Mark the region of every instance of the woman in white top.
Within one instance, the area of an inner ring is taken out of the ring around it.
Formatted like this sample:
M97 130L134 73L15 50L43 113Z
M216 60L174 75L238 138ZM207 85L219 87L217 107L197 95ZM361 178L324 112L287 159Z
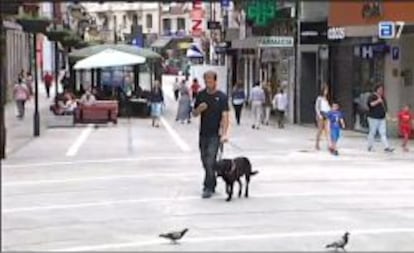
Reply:
M317 150L320 150L320 145L319 145L322 132L326 136L328 143L328 147L330 147L330 145L329 122L327 119L327 114L331 109L328 99L329 90L327 84L322 87L321 93L317 98L315 104L315 108L316 120L318 129L316 139L316 146L315 146Z

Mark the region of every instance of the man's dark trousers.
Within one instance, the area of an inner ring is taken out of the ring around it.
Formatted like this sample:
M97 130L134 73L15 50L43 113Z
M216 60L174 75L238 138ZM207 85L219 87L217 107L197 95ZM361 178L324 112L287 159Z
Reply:
M219 136L212 136L210 137L200 136L199 144L201 159L203 166L205 170L204 189L213 192L215 191L216 183L216 177L214 172L213 167L216 161L217 154L220 144L220 140Z

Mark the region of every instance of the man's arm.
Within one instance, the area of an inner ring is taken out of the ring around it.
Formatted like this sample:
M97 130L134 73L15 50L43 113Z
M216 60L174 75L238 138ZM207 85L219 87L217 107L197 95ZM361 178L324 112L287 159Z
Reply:
M206 110L208 106L207 105L205 102L201 102L200 95L201 94L198 94L195 99L194 108L192 111L193 118L194 117L198 117L202 112Z
M371 98L370 96L369 103L372 107L377 105L383 102L382 98L381 97L377 95L373 95ZM374 96L377 96L377 99L374 98Z
M224 103L223 106L222 118L220 123L221 128L220 130L221 136L221 140L222 142L226 142L228 139L228 133L230 121L229 116L229 108L227 96L224 96L223 103Z
M223 111L222 114L221 127L221 134L222 138L226 139L228 138L229 122L229 111Z

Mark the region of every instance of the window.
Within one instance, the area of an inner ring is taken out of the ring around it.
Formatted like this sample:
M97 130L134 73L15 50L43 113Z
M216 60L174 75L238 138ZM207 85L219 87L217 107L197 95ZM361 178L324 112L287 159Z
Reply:
M163 19L163 28L164 34L168 34L171 30L171 19L165 18L167 19Z
M123 28L126 28L127 26L127 19L126 15L123 15L123 19L122 24Z
M152 14L146 14L146 27L149 28L149 29L153 27L153 23Z
M132 19L132 23L134 24L138 24L138 18L137 14L133 14Z
M108 17L106 16L103 17L103 22L102 23L103 29L108 30L109 28L109 24Z
M184 31L186 30L186 26L185 21L187 21L183 18L178 18L177 21L177 30L184 30Z

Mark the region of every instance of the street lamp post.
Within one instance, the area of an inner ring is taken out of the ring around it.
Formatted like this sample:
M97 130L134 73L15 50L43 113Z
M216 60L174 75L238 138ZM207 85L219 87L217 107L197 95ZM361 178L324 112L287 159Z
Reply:
M34 118L34 136L36 137L40 136L40 117L38 108L39 106L39 97L38 90L39 92L38 85L38 78L37 59L37 35L35 32L33 35L34 52L35 50L34 59L34 71L35 91L35 99Z
M5 35L5 29L3 23L3 19L4 18L0 17L0 54L4 55L0 58L0 94L0 149L1 147L0 154L0 161L6 157L6 135L5 116L5 112L4 108L6 103L6 76L4 71L6 65L5 61L6 61L4 56L5 55L5 44L6 40Z
M59 56L58 41L55 41L54 44L54 49L55 73L54 72L55 80L55 96L57 96L59 92ZM56 17L58 16L57 13L56 3L52 3L53 7L53 13L55 18L54 23L54 28L56 31L57 26L57 22Z

